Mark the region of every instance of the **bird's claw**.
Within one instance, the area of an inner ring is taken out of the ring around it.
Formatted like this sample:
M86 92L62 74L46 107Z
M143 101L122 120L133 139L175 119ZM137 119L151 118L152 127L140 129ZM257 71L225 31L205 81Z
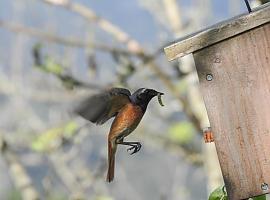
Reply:
M141 144L139 143L135 145L134 145L127 149L127 152L131 151L132 150L134 151L129 154L131 155L137 153L141 148Z

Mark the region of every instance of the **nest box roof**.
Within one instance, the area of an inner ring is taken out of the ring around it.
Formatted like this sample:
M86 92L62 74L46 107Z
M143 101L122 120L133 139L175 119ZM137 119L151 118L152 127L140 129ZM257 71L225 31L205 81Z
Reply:
M186 55L194 52L234 36L259 26L270 22L270 3L267 3L253 10L251 13L240 15L226 21L221 22L203 30L192 34L178 40L174 42L170 45L164 48L167 57L169 61L171 61L177 58L182 57Z

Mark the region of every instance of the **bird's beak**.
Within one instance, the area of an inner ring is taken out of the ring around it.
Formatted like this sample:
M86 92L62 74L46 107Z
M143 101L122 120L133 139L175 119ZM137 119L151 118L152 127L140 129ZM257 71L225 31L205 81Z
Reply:
M164 95L164 93L156 91L157 90L152 90L150 94L152 97L162 95Z
M164 95L164 93L156 91L155 92L155 96Z

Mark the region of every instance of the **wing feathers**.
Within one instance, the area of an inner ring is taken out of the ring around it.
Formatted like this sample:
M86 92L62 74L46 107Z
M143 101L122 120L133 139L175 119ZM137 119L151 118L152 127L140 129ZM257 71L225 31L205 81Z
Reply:
M97 124L102 124L106 122L108 120L116 115L123 106L130 102L129 97L131 95L129 90L122 88L113 88L109 90L104 92L90 97L83 101L78 107L75 111L77 114L90 121Z

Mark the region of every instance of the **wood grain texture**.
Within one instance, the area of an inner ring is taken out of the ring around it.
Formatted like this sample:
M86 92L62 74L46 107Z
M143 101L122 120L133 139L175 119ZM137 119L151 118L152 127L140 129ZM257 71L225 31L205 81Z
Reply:
M210 122L214 135L216 147L224 179L230 200L246 199L249 197L255 196L270 192L269 190L262 191L261 186L262 183L266 183L270 186L270 23L264 25L251 30L194 53L194 56L199 78L202 93L206 106ZM213 74L213 81L207 81L206 79L207 74Z
M181 39L164 48L164 50L168 60L171 61L177 58L182 57L186 55L216 43L234 36L261 25L270 22L270 3L268 3L256 9L250 14L244 14L233 18L210 27Z

